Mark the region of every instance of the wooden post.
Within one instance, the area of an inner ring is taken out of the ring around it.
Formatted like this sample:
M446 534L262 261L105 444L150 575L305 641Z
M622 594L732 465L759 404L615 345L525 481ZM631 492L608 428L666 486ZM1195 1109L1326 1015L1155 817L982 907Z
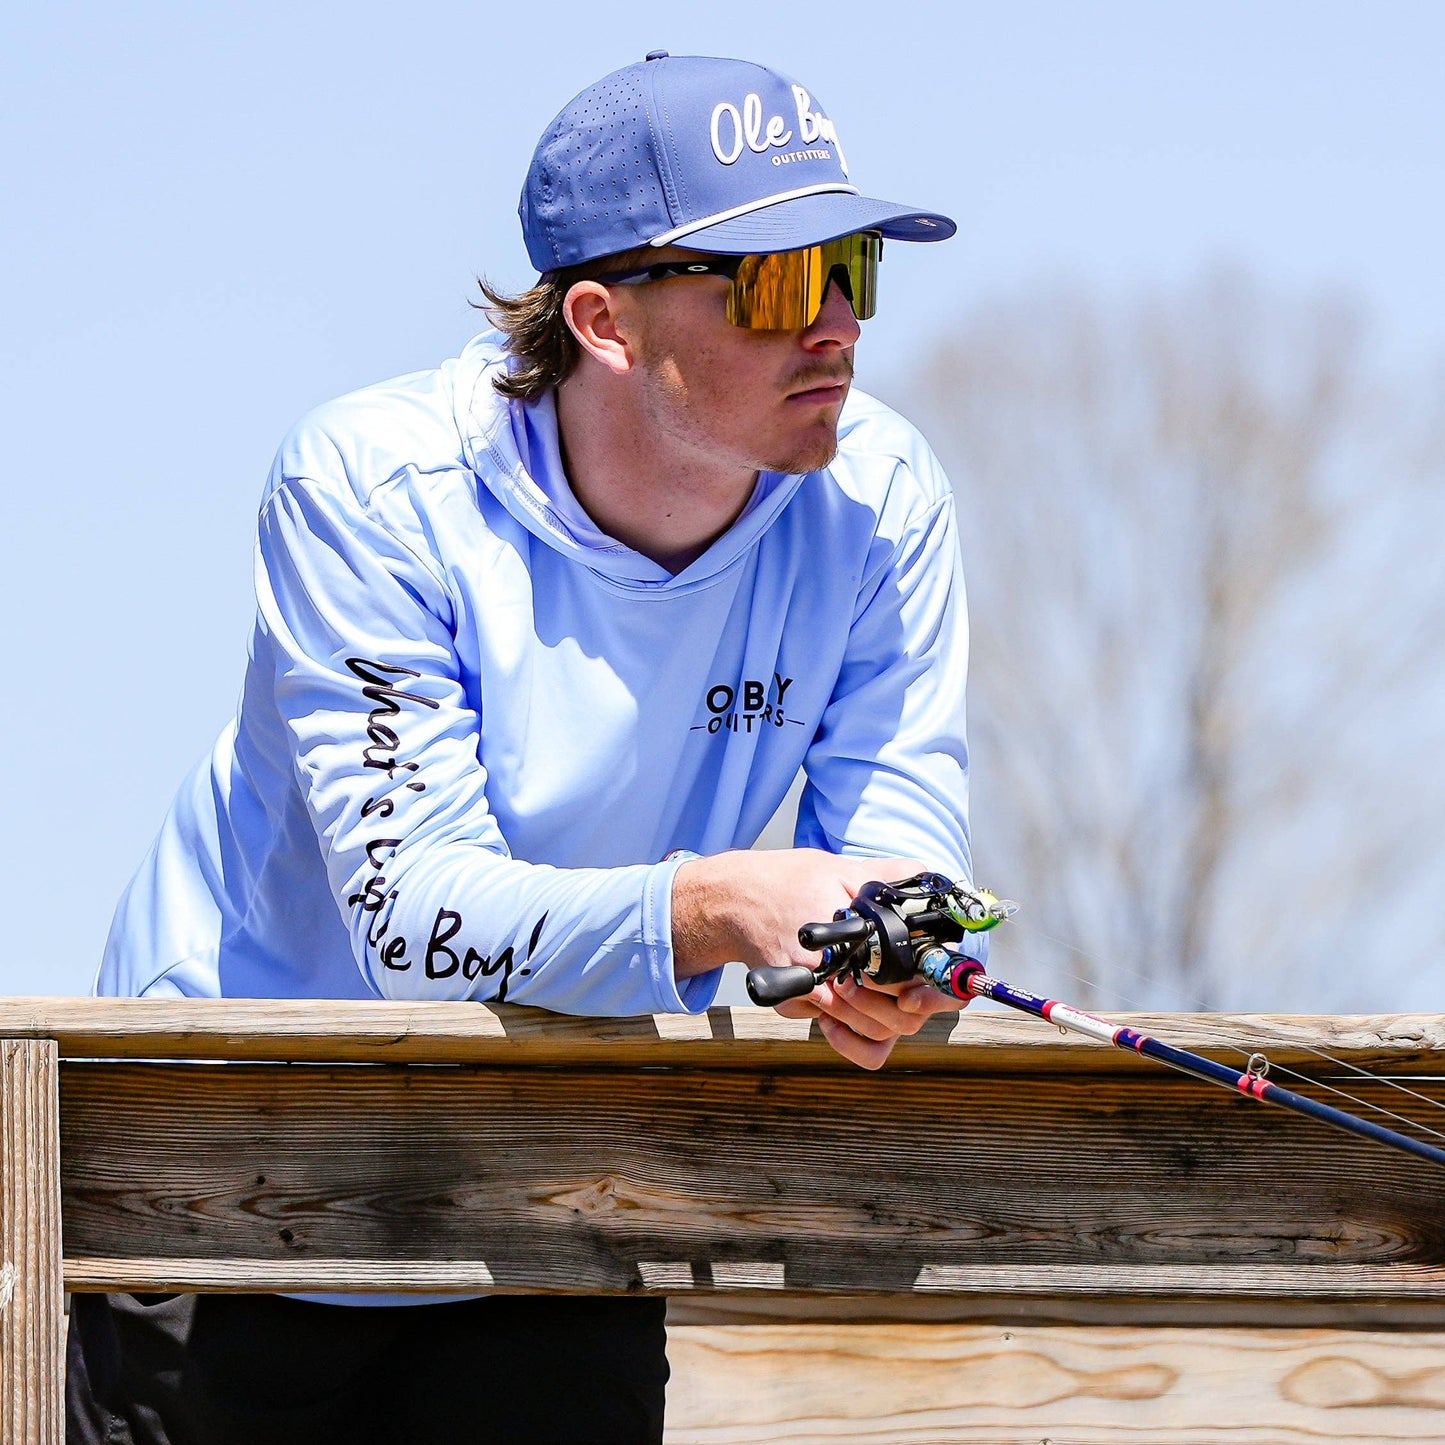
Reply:
M58 1049L54 1039L0 1039L0 1438L8 1445L61 1445L64 1436L63 1369L60 1329L63 1309L58 1142Z

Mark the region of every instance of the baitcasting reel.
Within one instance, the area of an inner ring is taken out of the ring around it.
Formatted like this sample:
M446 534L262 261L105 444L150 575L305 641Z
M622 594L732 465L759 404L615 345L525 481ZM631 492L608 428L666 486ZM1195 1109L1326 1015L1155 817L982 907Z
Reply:
M883 984L899 983L920 975L951 996L967 998L966 978L981 966L948 948L968 934L988 931L1017 912L1017 905L985 890L955 883L936 873L926 872L895 883L871 882L864 885L847 909L838 910L832 922L807 924L798 931L803 948L822 952L818 966L755 967L747 975L747 992L754 1003L769 1006L806 995L827 979L843 975Z

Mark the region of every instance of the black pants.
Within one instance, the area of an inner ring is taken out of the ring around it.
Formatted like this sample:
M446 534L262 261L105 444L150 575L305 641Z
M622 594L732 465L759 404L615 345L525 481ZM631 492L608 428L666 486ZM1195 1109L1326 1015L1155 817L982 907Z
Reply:
M67 1445L469 1445L473 1442L518 1442L522 1445L654 1445L662 1439L665 1383L665 1302L657 1299L520 1296L393 1308L323 1305L263 1295L102 1296L73 1296L67 1362Z

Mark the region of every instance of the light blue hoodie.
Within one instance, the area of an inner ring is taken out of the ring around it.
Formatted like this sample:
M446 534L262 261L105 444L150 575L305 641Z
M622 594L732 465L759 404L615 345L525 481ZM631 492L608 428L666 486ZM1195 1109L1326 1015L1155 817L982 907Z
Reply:
M672 849L707 854L752 844L802 766L807 774L795 842L836 852L915 857L953 877L969 877L964 709L967 630L951 492L929 448L904 420L857 391L846 402L836 461L806 477L763 473L745 513L703 556L676 576L598 531L572 496L561 467L552 397L528 406L502 401L490 383L504 356L490 334L438 369L377 385L319 408L297 426L279 451L260 512L256 573L258 613L238 716L185 784L116 915L96 987L105 995L501 999L592 1016L706 1008L719 975L674 982L671 940Z

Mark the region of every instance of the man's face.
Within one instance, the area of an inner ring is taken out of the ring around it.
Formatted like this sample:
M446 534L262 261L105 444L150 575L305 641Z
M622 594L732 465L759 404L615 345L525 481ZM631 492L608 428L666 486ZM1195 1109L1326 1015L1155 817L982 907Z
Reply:
M848 300L838 285L830 286L817 319L803 331L764 331L735 326L725 317L729 284L724 277L702 275L614 289L630 293L624 304L633 320L633 336L643 408L658 441L668 440L706 464L789 473L804 473L825 466L836 453L839 414L851 382L854 346L861 331ZM686 259L690 253L670 247L657 260Z

